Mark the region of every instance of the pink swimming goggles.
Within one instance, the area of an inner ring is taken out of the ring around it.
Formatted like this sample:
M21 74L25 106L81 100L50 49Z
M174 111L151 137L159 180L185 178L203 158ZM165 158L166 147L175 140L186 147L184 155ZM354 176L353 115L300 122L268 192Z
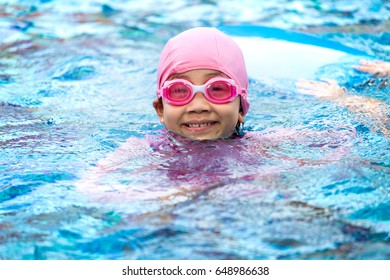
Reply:
M176 106L182 106L191 102L197 92L202 92L208 101L217 104L223 104L231 102L239 95L247 99L247 91L245 88L241 88L231 79L220 77L216 77L209 80L204 85L194 85L186 79L176 79L165 82L161 88L162 89L157 90L157 96L163 98L166 103Z

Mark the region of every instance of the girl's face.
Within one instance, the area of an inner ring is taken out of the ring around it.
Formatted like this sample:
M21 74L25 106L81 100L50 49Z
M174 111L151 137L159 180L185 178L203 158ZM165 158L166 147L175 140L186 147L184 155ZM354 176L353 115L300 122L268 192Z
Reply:
M167 104L162 98L155 100L153 104L162 124L164 124L168 130L185 137L197 140L209 140L230 137L234 131L238 122L243 123L244 119L240 111L240 98L238 95L235 100L229 103L221 104L216 104L209 102L201 92L197 92L191 102L182 106L175 106ZM210 79L219 76L228 77L219 71L204 69L188 71L180 74L172 75L168 80L179 79L185 79L195 85L203 85Z

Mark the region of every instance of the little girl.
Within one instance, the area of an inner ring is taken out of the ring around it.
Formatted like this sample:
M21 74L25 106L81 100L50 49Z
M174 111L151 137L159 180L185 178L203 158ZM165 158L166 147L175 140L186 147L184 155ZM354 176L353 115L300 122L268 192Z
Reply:
M248 97L248 78L242 52L234 40L215 28L192 28L170 39L162 51L158 67L157 84L157 96L153 104L161 123L165 125L166 130L158 136L145 139L130 138L125 143L99 162L76 184L79 190L95 200L122 202L128 200L171 201L191 199L205 190L228 183L238 184L246 180L254 180L260 177L274 183L283 171L308 164L321 164L337 160L346 155L355 135L354 128L315 131L308 135L292 129L272 129L256 133L248 133L243 137L242 126L250 105ZM297 143L312 147L310 159L288 156L277 146L284 142ZM319 150L319 157L315 159L315 149ZM136 164L147 159L148 164ZM119 171L118 177L109 176Z
M229 37L215 28L194 28L186 31L169 40L162 52L158 67L158 84L157 97L153 104L161 123L165 125L167 130L183 137L198 140L210 140L231 137L239 132L249 108L249 102L247 90L248 86L248 78L243 55L238 45Z
M207 189L210 185L221 183L221 178L232 180L227 173L229 164L240 161L242 143L225 141L242 135L242 125L249 108L248 89L248 79L243 54L234 40L215 28L206 28L201 27L190 29L170 39L162 51L158 66L156 98L153 104L161 123L165 125L166 130L156 137L150 136L146 139L130 138L121 146L101 160L78 181L76 185L79 190L94 200L114 201L143 200L168 197L172 195L176 197L180 194ZM159 178L159 182L151 187L141 183L143 176ZM140 158L149 160L147 165L130 171L129 163L140 162ZM121 170L120 176L135 178L130 185L124 184L122 178L112 178L112 175ZM205 144L199 149L198 140ZM166 159L172 158L175 160L160 160L162 156ZM181 149L185 145L185 151Z

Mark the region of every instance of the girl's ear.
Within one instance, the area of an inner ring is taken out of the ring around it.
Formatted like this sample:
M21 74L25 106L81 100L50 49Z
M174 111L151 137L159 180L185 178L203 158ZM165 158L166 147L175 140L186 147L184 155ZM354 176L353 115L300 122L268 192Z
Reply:
M244 115L243 117L242 112L240 112L238 117L238 121L236 125L236 128L235 133L239 136L243 136L244 134L243 129L244 119Z
M163 113L164 113L164 109L163 105L162 100L161 98L156 98L153 102L153 106L159 118L161 123L164 124Z
M238 122L243 124L244 122L244 115L243 117L242 112L240 112L238 118Z

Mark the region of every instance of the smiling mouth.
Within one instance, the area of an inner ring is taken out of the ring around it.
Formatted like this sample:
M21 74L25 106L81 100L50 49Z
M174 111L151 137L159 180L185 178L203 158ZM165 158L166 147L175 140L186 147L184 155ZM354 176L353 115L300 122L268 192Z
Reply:
M185 124L187 127L192 128L198 128L210 126L216 123L217 122L206 122L204 123L189 123Z

